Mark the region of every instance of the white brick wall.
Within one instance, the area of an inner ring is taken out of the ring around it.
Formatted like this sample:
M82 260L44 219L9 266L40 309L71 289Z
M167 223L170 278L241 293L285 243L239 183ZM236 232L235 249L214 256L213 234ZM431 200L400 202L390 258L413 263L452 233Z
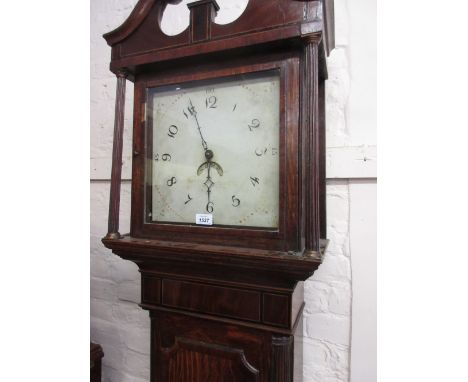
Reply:
M327 191L329 251L322 265L312 278L305 283L306 308L304 312L304 364L303 368L304 382L343 382L349 380L351 313L350 210L350 177L375 177L375 149L371 147L357 145L349 125L349 93L353 89L350 66L349 31L351 25L348 6L354 0L335 0L337 46L329 58L329 79L327 85L327 129L328 161L334 165L327 168L327 177L347 179L329 179ZM149 314L138 307L140 296L140 275L135 264L122 260L103 247L100 240L107 230L107 223L110 165L111 160L115 90L115 77L107 70L111 52L101 35L120 25L130 13L137 0L92 0L91 5L91 221L91 338L103 346L105 354L103 361L103 382L149 381ZM133 85L127 82L123 177L129 180L129 168ZM242 10L247 0L217 1L223 9L217 21L226 23ZM121 217L121 233L129 232L130 182L125 180L122 186ZM172 24L164 20L165 28L176 28L185 22L183 15L174 7L171 12L175 18ZM177 7L184 7L185 1ZM372 159L363 161L364 157Z

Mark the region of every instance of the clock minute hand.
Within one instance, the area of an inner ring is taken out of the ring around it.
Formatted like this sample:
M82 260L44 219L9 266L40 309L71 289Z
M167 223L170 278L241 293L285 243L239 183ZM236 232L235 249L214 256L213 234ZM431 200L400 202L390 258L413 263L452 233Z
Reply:
M207 189L207 200L208 202L206 208L207 212L211 213L213 210L211 199L211 189L215 184L211 177L211 168L213 167L218 173L221 177L223 174L223 170L219 164L213 161L214 154L212 150L208 149L207 143L204 138L201 129L197 116L197 112L190 98L189 99L190 105L188 109L190 114L194 117L201 140L202 146L205 152L206 162L202 163L197 170L198 177L203 171L203 170L207 169L207 174L206 179L204 183Z
M212 150L208 149L207 143L205 140L201 131L201 127L198 120L197 116L197 112L195 108L192 103L191 99L189 97L190 106L188 109L190 113L195 119L202 143L202 145L205 151L205 157L207 161L200 165L197 171L197 175L200 175L203 170L208 168L208 174L211 167L214 167L217 171L219 175L223 176L223 170L221 166L215 162L212 161L214 154Z
M197 112L195 109L195 108L192 103L191 99L189 99L190 105L190 106L188 109L190 113L194 118L196 122L198 131L199 132L202 144L202 146L205 151L208 150L207 144L205 140L201 131L201 127L198 120L197 116Z

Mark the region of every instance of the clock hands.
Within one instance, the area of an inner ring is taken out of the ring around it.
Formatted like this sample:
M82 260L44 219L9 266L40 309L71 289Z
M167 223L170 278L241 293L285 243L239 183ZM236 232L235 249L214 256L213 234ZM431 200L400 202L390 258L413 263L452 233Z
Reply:
M204 170L210 167L212 167L216 169L219 175L223 176L223 170L221 166L215 162L205 162L201 165L200 165L197 171L197 175L200 175L203 171Z
M214 168L218 173L221 177L223 174L223 170L221 166L216 162L212 161L214 155L211 150L207 149L205 152L205 156L207 161L200 165L197 170L197 175L201 175L201 173L207 168L207 175L206 179L204 183L207 189L207 204L206 209L209 213L213 212L213 204L210 198L211 192L211 188L216 184L212 181L211 174L211 168Z
M205 153L208 149L207 144L205 140L201 131L201 127L198 120L197 116L197 112L195 109L195 108L192 103L191 99L189 99L190 105L188 109L189 113L193 116L196 122L198 131L200 135L202 146L205 151Z
M207 189L207 201L206 209L209 213L213 212L213 204L210 197L211 195L211 189L215 184L211 177L211 168L214 168L218 173L221 177L223 174L223 170L221 166L217 163L212 160L214 156L213 151L209 149L206 141L203 136L199 122L197 116L197 112L195 108L192 103L191 99L189 99L190 105L188 109L189 113L193 116L196 122L197 128L200 135L201 141L202 146L205 152L206 161L199 166L197 170L197 176L201 175L204 170L207 169L207 174L206 179L204 183Z

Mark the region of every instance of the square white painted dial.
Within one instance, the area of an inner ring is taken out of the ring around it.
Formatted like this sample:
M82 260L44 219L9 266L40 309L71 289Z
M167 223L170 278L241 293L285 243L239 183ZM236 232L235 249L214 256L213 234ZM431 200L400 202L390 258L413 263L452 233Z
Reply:
M147 162L146 181L147 222L157 222L197 224L196 216L202 214L211 215L213 225L221 225L266 228L277 228L279 216L279 174L280 78L279 71L268 71L212 80L149 88L147 92L147 125L146 136L149 153Z

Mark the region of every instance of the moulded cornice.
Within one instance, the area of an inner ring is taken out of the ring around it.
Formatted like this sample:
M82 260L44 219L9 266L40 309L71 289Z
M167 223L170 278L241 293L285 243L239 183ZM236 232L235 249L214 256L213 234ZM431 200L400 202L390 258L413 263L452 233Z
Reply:
M161 18L167 4L171 4L175 5L179 4L183 0L139 0L126 20L117 28L103 35L108 45L113 46L122 41L133 33L143 22L154 6L160 6L159 13ZM306 3L316 1L322 1L326 4L327 0L289 0L295 2L302 2ZM248 7L252 7L252 3L254 3L258 0L250 0ZM320 28L322 25L320 22ZM306 23L307 25L311 23Z

